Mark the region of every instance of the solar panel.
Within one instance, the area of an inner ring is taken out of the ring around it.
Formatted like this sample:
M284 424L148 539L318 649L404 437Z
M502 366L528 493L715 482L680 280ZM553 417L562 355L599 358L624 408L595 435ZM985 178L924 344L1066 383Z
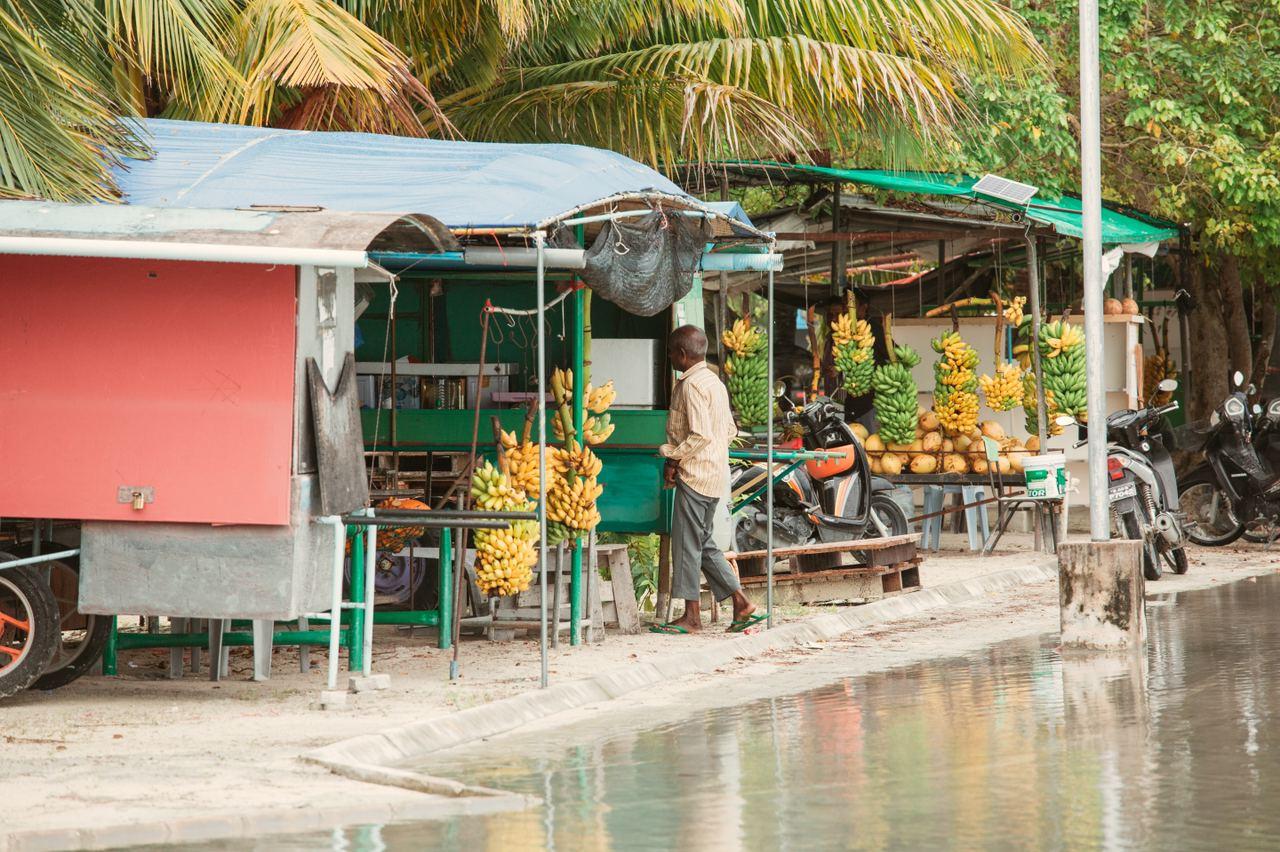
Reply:
M976 183L973 188L976 193L991 198L1019 205L1024 207L1038 191L1036 187L991 174L987 174Z

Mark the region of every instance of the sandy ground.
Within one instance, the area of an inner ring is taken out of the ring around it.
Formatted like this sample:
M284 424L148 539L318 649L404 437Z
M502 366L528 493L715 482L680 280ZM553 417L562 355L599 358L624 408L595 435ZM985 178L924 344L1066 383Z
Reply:
M379 628L375 643L375 671L392 674L391 690L354 696L344 711L320 711L312 706L324 682L323 651L312 651L316 670L302 675L292 649L278 649L270 683L252 683L249 649L233 649L231 677L218 685L191 674L179 681L166 678L167 650L122 653L120 678L89 677L55 693L24 694L0 705L0 749L7 780L1 837L29 830L142 822L270 808L279 811L390 802L419 794L344 780L298 761L301 752L341 739L477 705L538 687L537 642L521 640L501 644L469 639L462 648L462 678L448 683L448 654L434 648L434 632L420 629L413 638L393 628ZM858 673L1006 638L1056 628L1056 584L1040 583L1006 594L847 634L836 642L867 649ZM719 631L696 637L614 636L597 645L553 652L550 675L558 683L667 653L735 640ZM1150 597L1280 570L1280 553L1245 545L1213 551L1193 549L1190 574L1148 585ZM717 677L757 683L786 683L785 672L817 663L818 649L798 649L743 661L716 674L696 676L649 695L620 700L673 705L671 697L711 686ZM1008 536L999 554L983 558L956 549L928 555L921 572L927 587L1054 558L1030 551L1028 537ZM796 608L777 613L782 622L806 618L813 611ZM960 546L959 540L946 537L943 546Z

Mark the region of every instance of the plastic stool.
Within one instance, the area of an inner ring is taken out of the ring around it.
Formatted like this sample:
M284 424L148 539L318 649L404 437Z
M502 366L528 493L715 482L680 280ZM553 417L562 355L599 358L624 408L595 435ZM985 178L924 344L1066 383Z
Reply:
M935 515L943 510L946 494L959 494L964 504L971 504L985 499L985 487L980 485L924 485L923 490L924 514L936 516L924 518L921 525L922 533L920 541L921 549L936 551L940 549L940 538L943 516ZM986 506L973 506L964 510L970 551L980 551L989 534L989 521Z

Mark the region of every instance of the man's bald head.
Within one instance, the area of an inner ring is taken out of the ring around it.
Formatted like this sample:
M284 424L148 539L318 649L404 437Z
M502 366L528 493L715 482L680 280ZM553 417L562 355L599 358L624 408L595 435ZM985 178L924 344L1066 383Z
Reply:
M668 353L675 369L683 372L705 359L708 346L708 341L704 331L693 325L684 325L674 330L669 337Z

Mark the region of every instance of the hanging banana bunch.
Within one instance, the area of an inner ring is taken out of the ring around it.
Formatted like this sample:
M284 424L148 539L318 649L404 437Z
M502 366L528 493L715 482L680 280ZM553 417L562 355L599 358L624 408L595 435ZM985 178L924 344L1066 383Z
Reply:
M1038 411L1036 397L1036 386L1034 373L1030 370L1026 370L1023 375L1023 392L1022 403L1025 415L1025 429L1029 435L1038 436ZM1063 427L1056 423L1055 419L1059 412L1052 390L1045 390L1045 405L1048 422L1046 426L1046 436L1056 436L1062 433Z
M914 441L919 417L918 388L910 372L921 360L919 354L909 346L893 346L891 324L892 316L886 314L884 326L885 341L889 352L889 362L877 367L871 380L875 395L874 403L879 426L878 434L883 442L893 448L900 445L905 447Z
M1158 385L1162 380L1178 378L1178 372L1167 350L1169 321L1167 315L1163 324L1163 335L1157 335L1154 321L1150 322L1153 341L1156 349L1155 353L1144 358L1143 387L1143 397L1147 405L1160 406L1167 404L1172 396L1172 392L1159 392Z
M722 336L723 344L734 353L728 357L725 364L726 383L733 409L737 412L739 425L746 427L763 424L769 420L770 395L768 385L767 347L765 337L754 327L750 318L740 318Z
M1081 422L1087 418L1087 405L1085 389L1085 368L1084 333L1081 327L1062 320L1041 325L1039 346L1042 357L1041 364L1047 400L1051 391L1059 412L1071 415Z
M1015 324L1022 322L1022 297L1018 297L1006 308L1002 309L999 294L991 293L997 308L995 327L995 342L994 351L996 367L995 376L982 375L979 379L979 384L988 407L996 411L1009 411L1021 404L1023 395L1022 367L1015 361L1009 362L1004 361L1005 341L1005 320Z
M538 559L537 543L540 525L535 521L514 521L508 529L478 530L475 536L477 584L484 593L491 596L514 595L529 588L533 576L532 569ZM488 461L473 474L471 491L475 504L491 511L533 511L537 504L528 500L523 492L513 486L506 475Z
M874 339L869 322L857 318L853 298L850 292L848 308L832 324L833 355L835 364L842 376L842 384L849 396L856 399L872 391L872 378L875 370L874 357Z
M935 381L933 410L946 432L952 436L971 433L976 427L978 419L977 377L974 369L978 362L977 352L962 338L956 329L944 333L931 341L932 348L941 355L934 365Z

